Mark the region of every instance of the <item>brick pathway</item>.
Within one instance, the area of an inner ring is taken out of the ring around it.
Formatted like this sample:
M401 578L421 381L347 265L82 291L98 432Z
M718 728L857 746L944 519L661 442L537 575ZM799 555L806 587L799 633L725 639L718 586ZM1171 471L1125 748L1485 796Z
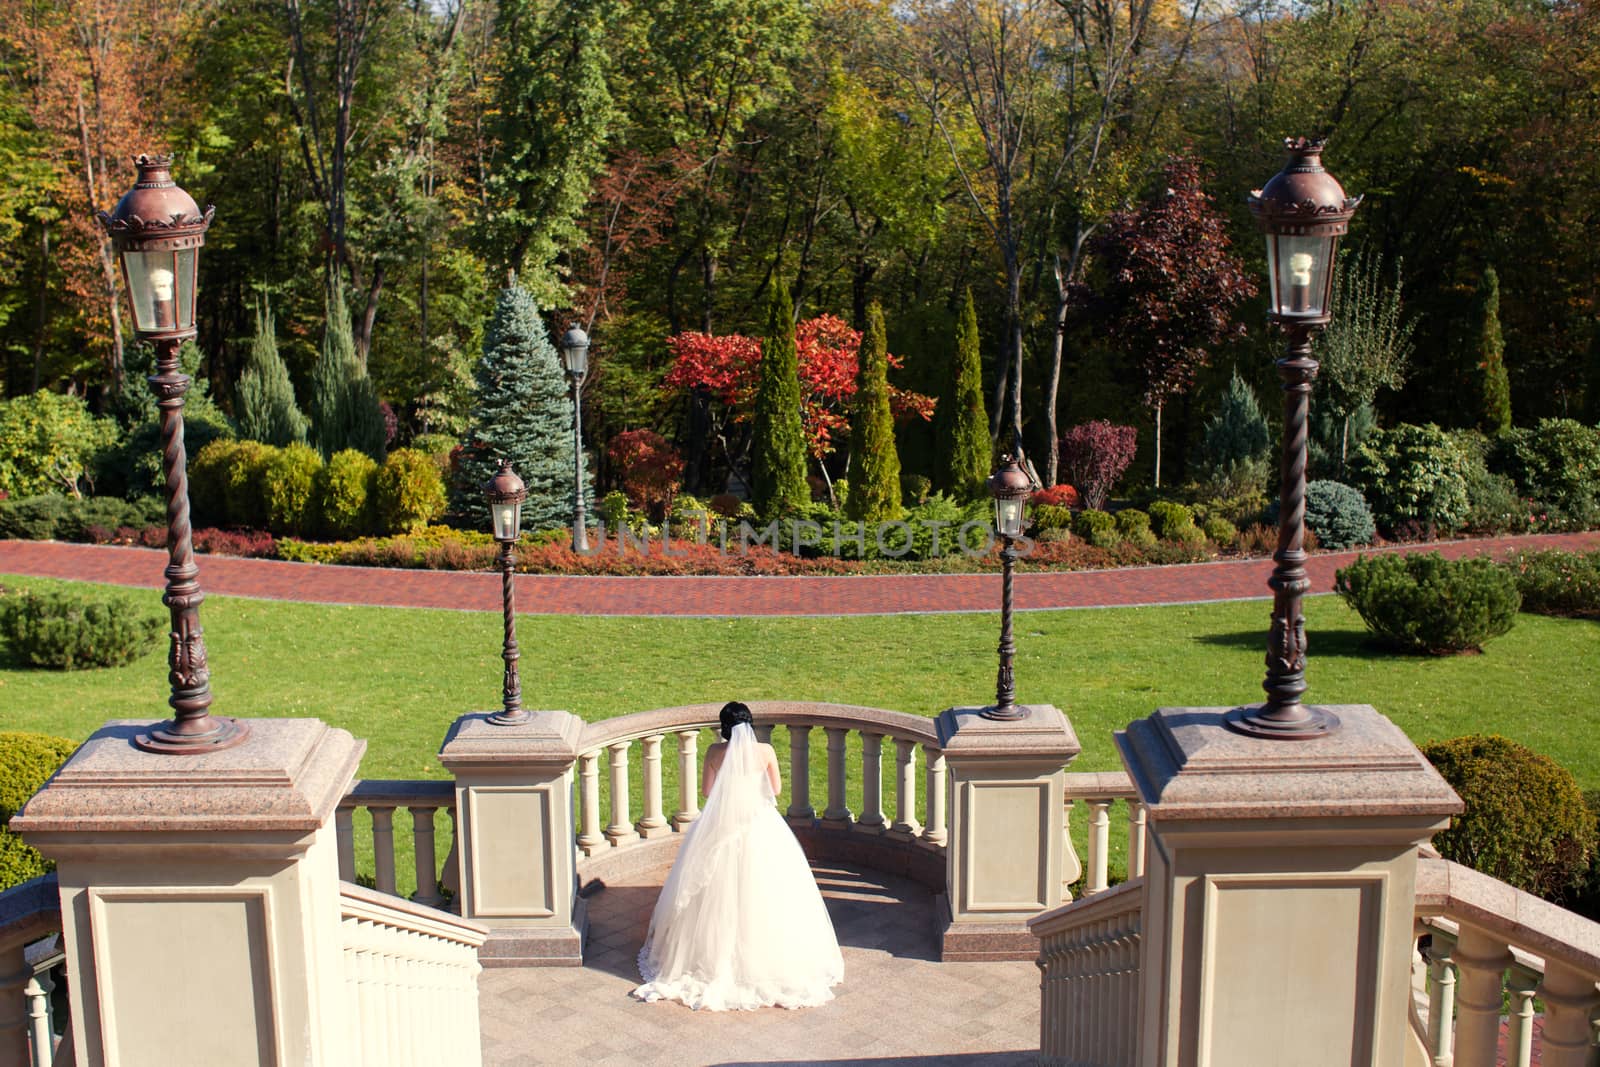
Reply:
M845 979L832 1002L814 1009L715 1013L693 1011L670 1001L645 1005L627 994L639 982L635 962L666 868L616 881L589 898L590 944L583 968L486 969L478 979L485 1067L520 1067L538 1064L605 1065L864 1064L969 1067L1036 1063L1039 1025L1039 973L1034 963L936 963L931 896L921 885L861 868L817 865L814 870L825 897L845 959Z
M517 578L517 605L520 613L643 616L799 616L994 611L1000 598L998 574L783 577L610 577L523 575ZM492 611L501 609L500 578L496 574L319 565L201 555L201 584L207 593L305 602ZM1017 575L1016 606L1020 610L1182 603L1267 597L1272 561L1261 559L1169 566ZM161 550L48 542L0 541L0 573L87 580L149 588L162 587L166 553ZM1509 537L1402 547L1392 551L1440 551L1451 557L1508 551L1514 548L1600 549L1600 531L1581 533ZM1314 554L1308 565L1315 593L1332 591L1334 572L1356 557L1357 552Z

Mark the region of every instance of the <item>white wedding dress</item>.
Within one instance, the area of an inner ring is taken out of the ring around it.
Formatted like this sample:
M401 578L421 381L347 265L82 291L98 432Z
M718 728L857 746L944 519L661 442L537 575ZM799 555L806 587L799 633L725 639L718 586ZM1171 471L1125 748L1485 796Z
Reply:
M754 1009L769 1006L796 1008L819 1005L833 998L831 987L843 980L843 963L833 926L799 843L776 808L759 741L748 723L734 726L721 766L699 818L691 824L655 907L638 963L644 982L632 995L647 1001L670 999L703 1010Z

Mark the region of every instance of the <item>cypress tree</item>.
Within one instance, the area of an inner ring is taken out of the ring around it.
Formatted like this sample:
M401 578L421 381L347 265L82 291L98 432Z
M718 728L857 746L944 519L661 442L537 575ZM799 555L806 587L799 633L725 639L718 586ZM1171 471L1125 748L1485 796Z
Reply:
M936 410L938 425L937 441L941 457L938 471L940 486L957 498L969 499L984 493L990 465L990 445L982 385L976 309L970 288L966 292L957 323L955 361L947 389Z
M1477 294L1479 333L1476 362L1479 409L1478 427L1487 434L1494 435L1511 428L1512 420L1509 383L1504 361L1504 344L1499 319L1499 288L1497 272L1490 266L1485 269Z
M525 483L529 494L522 508L523 528L533 530L569 527L574 517L572 407L564 374L533 295L515 284L501 291L485 336L483 355L475 372L476 397L452 489L452 511L484 529L490 521L482 487L507 458Z
M313 373L311 407L311 435L314 443L325 459L346 448L357 449L380 461L384 458L386 432L375 389L356 356L350 322L341 284L336 279L329 291L327 313L320 354Z
M753 426L752 503L758 515L767 520L797 512L811 501L806 475L806 444L801 417L801 397L791 298L786 283L777 279L769 305L766 334L763 340Z
M307 421L296 405L292 384L287 369L278 352L270 307L264 303L256 312L256 329L237 389L237 422L241 437L280 447L296 443L306 443Z
M896 447L887 380L887 350L883 312L880 304L875 301L868 307L866 327L860 350L857 389L852 413L851 432L852 481L846 504L846 514L850 519L871 522L897 519L901 516L900 463Z

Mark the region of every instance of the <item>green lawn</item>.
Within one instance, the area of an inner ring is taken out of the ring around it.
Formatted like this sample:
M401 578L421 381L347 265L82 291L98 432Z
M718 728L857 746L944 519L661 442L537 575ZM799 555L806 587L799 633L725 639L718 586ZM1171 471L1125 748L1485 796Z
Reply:
M992 698L998 618L988 614L796 619L637 619L536 616L519 619L524 700L531 707L566 708L590 720L671 704L776 698L857 703L929 715L952 703L981 703ZM449 723L462 712L495 708L499 702L501 621L499 614L295 604L214 597L202 608L218 713L248 716L315 716L351 730L370 744L360 773L371 778L444 777L434 755ZM1308 599L1311 698L1318 703L1372 703L1420 742L1472 732L1498 732L1550 755L1569 768L1587 790L1600 786L1600 624L1525 615L1483 655L1436 659L1394 655L1367 646L1361 621L1334 596ZM1023 701L1054 703L1069 715L1085 748L1074 770L1118 768L1111 732L1160 705L1223 705L1259 699L1268 605L1245 603L1025 613L1018 618L1017 692ZM0 700L5 728L35 730L81 739L108 718L159 718L167 714L164 647L125 669L64 673L23 669L0 655ZM820 739L813 746L813 785L819 810L824 780ZM0 584L41 588L72 584L0 575ZM893 747L885 745L885 807L891 806ZM669 740L665 754L670 812L675 761ZM155 592L141 592L154 610L161 611Z

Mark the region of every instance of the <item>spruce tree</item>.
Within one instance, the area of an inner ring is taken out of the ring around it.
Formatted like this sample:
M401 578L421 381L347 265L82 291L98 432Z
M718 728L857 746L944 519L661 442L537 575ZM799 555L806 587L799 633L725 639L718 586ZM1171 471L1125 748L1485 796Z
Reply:
M1206 424L1203 437L1203 455L1208 476L1217 492L1225 496L1264 490L1271 473L1269 458L1271 443L1269 428L1252 388L1235 371L1215 414Z
M241 437L280 447L296 443L305 443L307 435L306 419L297 407L290 377L278 351L270 307L264 303L256 311L256 329L237 389L237 423Z
M335 280L329 291L326 319L320 354L313 374L310 417L313 442L325 459L346 448L354 448L380 461L384 458L386 438L385 426L375 389L356 356L350 322L341 283Z
M753 426L752 505L764 521L795 513L811 501L806 475L806 445L801 416L801 396L791 297L785 282L776 279L769 305L766 334L763 340Z
M976 307L969 287L966 293L957 323L955 361L944 395L940 398L935 414L938 421L937 440L940 456L938 472L940 487L958 499L969 499L983 494L989 473L991 449L982 386Z
M1490 266L1485 269L1478 288L1477 297L1479 335L1476 354L1475 380L1478 396L1478 428L1491 436L1511 428L1512 420L1509 383L1504 361L1504 344L1499 319L1499 288L1497 272Z
M846 504L846 514L852 520L875 522L898 519L901 515L900 463L896 447L887 378L887 347L882 306L875 301L868 307L866 327L858 356L859 369L851 422L851 485Z
M477 393L452 490L452 511L485 530L490 520L482 488L506 458L528 487L528 497L521 510L524 530L569 527L574 517L573 476L572 406L564 374L532 294L515 284L500 293L485 338L483 356L475 372Z

